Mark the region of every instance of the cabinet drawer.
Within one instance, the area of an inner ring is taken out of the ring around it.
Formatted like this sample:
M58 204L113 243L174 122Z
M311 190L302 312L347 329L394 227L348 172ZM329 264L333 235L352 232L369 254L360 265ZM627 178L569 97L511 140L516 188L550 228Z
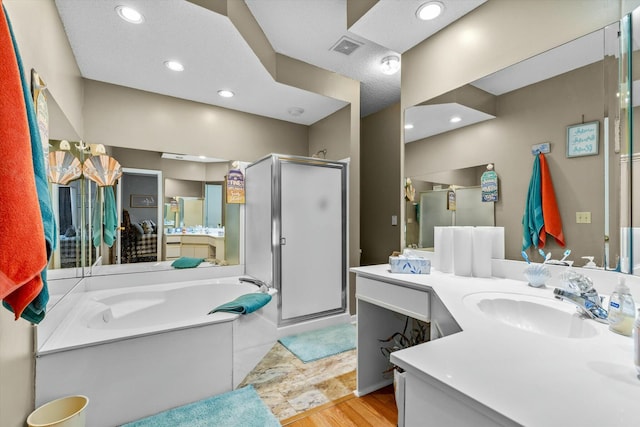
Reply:
M208 238L209 237L205 236L183 235L181 240L182 244L201 244L205 245L208 244Z
M181 236L177 235L166 235L165 238L166 239L166 243L180 243Z
M168 244L170 245L166 245L166 258L175 258L180 257L180 245L172 244Z
M362 300L417 319L425 321L430 321L430 315L429 292L407 288L398 285L370 279L358 276L356 283L356 297Z

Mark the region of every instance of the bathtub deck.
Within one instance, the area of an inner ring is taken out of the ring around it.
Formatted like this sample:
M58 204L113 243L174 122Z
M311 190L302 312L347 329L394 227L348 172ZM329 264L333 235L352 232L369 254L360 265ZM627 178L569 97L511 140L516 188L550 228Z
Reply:
M105 309L106 305L100 301L122 294L123 290L119 288L104 290L98 290L80 293L74 296L75 302L68 313L60 322L52 333L44 340L39 340L37 355L41 356L57 352L71 350L94 345L106 344L120 340L124 337L128 339L218 323L231 322L237 319L239 315L230 313L215 313L207 315L207 311L195 312L191 317L158 324L128 327L126 331L118 327L100 327L96 321L95 315L100 313ZM156 285L145 285L127 288L126 293L152 293L170 291L176 288L176 283L169 283ZM198 286L211 280L199 280L179 283L181 287ZM253 287L246 287L252 291Z

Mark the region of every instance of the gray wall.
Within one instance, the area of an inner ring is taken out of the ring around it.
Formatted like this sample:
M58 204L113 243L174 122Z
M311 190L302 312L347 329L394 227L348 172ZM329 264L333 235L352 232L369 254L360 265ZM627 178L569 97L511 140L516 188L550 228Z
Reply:
M401 120L400 105L397 103L381 111L365 117L361 123L361 177L363 184L361 191L361 241L363 265L386 263L391 252L401 250L402 221L400 208L403 198L401 194L402 182L400 169L401 161L399 147L401 135ZM392 215L397 217L397 225L392 225Z

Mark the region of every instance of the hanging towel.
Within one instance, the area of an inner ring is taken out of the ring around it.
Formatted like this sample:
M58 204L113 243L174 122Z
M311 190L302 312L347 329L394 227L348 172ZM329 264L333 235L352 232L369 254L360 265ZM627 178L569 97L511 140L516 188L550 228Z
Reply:
M34 104L24 70L18 46L7 14L7 21L21 78L22 88L30 133L32 160L40 211L42 217L47 255L47 259L49 260L56 245L56 237L57 231L49 189L45 164L41 137ZM22 313L21 317L33 323L39 323L43 318L49 298L45 267L41 274L43 286L39 294Z
M539 233L539 248L544 248L546 241L546 234L553 236L558 244L563 247L565 246L565 241L562 229L562 223L560 213L557 204L552 180L544 154L540 153L541 194L543 218L543 226Z
M17 319L28 305L39 295L43 288L43 284L41 274L47 265L47 252L42 215L40 211L36 181L33 174L34 169L29 128L21 78L6 12L3 6L0 12L0 95L0 165L0 218L0 296L12 309Z
M38 295L21 313L20 317L34 324L39 324L44 319L46 312L46 305L49 299L49 294L46 286L47 278L47 268L40 274L43 281L43 287L41 291ZM12 307L5 301L1 302L5 308L13 312Z
M273 297L267 293L249 293L241 296L230 302L221 305L215 308L208 313L209 314L217 312L226 312L242 314L248 314L266 305Z
M540 231L544 225L544 220L542 206L541 185L540 162L540 155L537 155L534 160L532 174L530 180L528 191L525 203L525 208L522 221L523 229L523 238L522 251L526 250L531 246L538 247Z
M104 186L104 215L103 222L104 226L103 237L104 242L108 247L112 247L116 237L117 219L117 209L113 186Z
M92 240L93 246L97 247L100 246L102 240L103 212L103 187L97 186L95 196L95 206L92 213L92 224L91 228L92 234Z

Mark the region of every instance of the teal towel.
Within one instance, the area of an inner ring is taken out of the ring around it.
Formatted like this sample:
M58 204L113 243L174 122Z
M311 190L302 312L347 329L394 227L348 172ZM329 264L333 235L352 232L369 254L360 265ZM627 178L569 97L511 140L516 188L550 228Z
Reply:
M94 208L92 214L92 225L91 223L92 240L93 246L97 247L100 246L102 239L102 233L103 199L103 192L102 187L96 187L95 199L95 203Z
M249 293L241 296L230 302L221 305L215 308L208 313L209 314L217 312L226 312L242 314L247 314L259 309L268 303L273 297L267 293Z
M112 247L116 237L117 219L117 210L113 186L106 186L104 189L104 216L103 220L104 224L103 238L104 242L108 247Z
M181 257L172 262L171 266L178 269L193 268L197 267L201 263L205 260L202 258L185 257Z
M20 74L30 134L32 157L36 187L45 236L47 258L50 258L56 244L56 224L49 191L47 172L45 168L43 148L34 105L28 83L25 77L22 60L6 8L2 5L11 37ZM38 323L44 318L46 306L49 300L46 267L41 273L43 287L38 295L24 310L21 317L33 323ZM3 306L10 308L7 304Z
M539 237L540 231L544 225L544 221L542 209L541 190L541 183L540 162L539 155L536 155L533 166L532 174L525 203L525 208L522 221L523 229L523 236L522 251L526 250L531 246L537 247L539 242Z

